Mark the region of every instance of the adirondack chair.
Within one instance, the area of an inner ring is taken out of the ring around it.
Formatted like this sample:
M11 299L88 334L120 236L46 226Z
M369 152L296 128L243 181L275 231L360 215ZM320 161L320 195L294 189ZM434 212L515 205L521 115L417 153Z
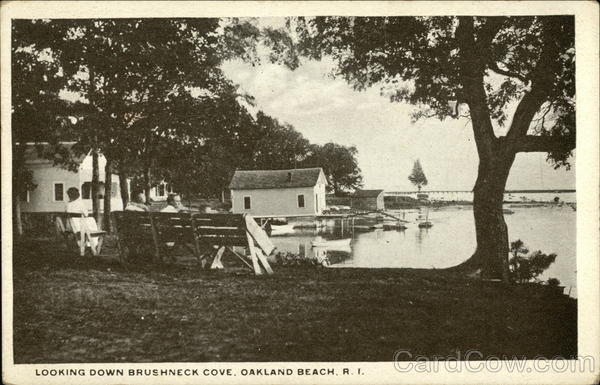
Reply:
M80 256L84 257L86 246L90 248L92 255L96 256L100 254L102 247L104 237L107 232L99 230L95 224L95 219L79 213L68 213L57 213L55 220L55 226L58 235L63 237L65 243L68 249L75 243L78 247Z

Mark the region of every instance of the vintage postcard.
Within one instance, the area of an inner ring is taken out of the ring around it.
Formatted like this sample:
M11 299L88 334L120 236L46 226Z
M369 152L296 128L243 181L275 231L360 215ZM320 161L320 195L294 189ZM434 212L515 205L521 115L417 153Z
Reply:
M468 383L591 384L600 380L598 2L489 1L473 2L393 1L369 2L193 1L9 1L1 4L2 96L2 377L7 384L264 384Z

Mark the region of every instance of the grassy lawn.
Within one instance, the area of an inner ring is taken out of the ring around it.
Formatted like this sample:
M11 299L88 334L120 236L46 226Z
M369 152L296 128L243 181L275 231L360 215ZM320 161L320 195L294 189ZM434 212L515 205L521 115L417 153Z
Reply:
M392 361L395 350L404 349L415 355L454 356L475 348L485 355L570 356L577 354L576 300L525 287L507 287L497 283L471 280L439 270L389 269L374 270L275 266L274 276L256 277L246 270L231 268L221 271L204 271L193 265L136 266L122 267L113 260L70 257L58 247L29 242L27 247L16 245L14 256L14 363L264 361Z

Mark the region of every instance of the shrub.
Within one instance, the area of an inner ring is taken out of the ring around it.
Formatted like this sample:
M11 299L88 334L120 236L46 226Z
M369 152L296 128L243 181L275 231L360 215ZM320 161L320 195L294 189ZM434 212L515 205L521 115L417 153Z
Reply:
M558 286L560 285L560 281L556 278L550 278L545 282L550 286Z
M537 277L553 263L557 257L556 253L546 254L539 250L529 253L529 250L523 242L519 239L511 243L510 251L512 256L509 260L509 266L512 277L516 282L523 283L532 281L539 282Z
M326 257L324 260L314 257L303 257L297 254L289 252L279 252L275 254L275 264L282 266L324 266L328 265L328 260Z

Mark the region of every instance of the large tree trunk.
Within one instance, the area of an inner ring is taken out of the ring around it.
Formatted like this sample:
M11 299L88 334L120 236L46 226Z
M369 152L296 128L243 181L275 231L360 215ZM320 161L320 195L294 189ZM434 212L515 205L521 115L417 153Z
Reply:
M485 64L481 59L481 49L486 43L485 39L475 40L475 30L473 17L459 17L459 24L455 33L460 49L460 74L462 89L458 99L468 105L479 158L478 176L474 189L473 207L475 222L477 247L473 256L456 267L471 272L480 271L482 277L509 281L508 258L508 233L502 210L503 196L508 175L514 159L514 152L506 142L505 138L501 139L496 137L490 115L484 83ZM485 26L494 29L494 22Z
M112 187L112 162L108 157L105 166L105 192L104 197L103 220L103 230L107 232L111 232L111 226L110 215L111 211Z
M473 209L475 224L477 247L473 256L455 268L470 272L481 271L481 278L494 279L500 279L506 282L510 281L508 262L509 246L508 232L503 213L503 200L506 182L514 159L514 155L499 155L493 158L480 161L477 180L474 188Z
M119 178L120 192L123 205L123 209L126 207L129 201L129 193L127 177L126 173L122 170L120 170L119 173Z
M144 191L146 199L146 202L150 202L150 191L152 186L151 179L151 171L149 165L144 171Z
M92 147L92 192L92 206L93 216L97 222L95 223L100 223L99 210L99 201L98 197L99 193L99 155L97 147Z

